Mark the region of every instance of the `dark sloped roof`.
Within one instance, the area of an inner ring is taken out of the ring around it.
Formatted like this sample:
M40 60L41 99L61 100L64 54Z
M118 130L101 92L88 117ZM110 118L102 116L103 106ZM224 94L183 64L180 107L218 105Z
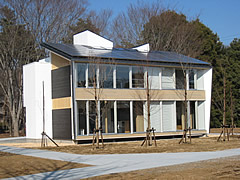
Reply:
M174 52L160 51L148 52L144 53L133 49L115 48L111 49L95 48L87 46L81 45L66 44L46 43L42 43L41 45L49 50L61 55L71 60L77 60L84 57L93 57L107 59L114 59L132 61L130 60L141 61L157 62L162 63L186 63L184 64L190 63L194 65L197 65L210 66L210 63L205 62L200 60L185 56Z

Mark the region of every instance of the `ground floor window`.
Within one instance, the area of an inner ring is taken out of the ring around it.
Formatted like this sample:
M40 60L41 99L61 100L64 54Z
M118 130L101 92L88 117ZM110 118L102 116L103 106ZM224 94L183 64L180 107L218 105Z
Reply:
M184 117L185 117L184 114L184 108L185 110L184 102L182 101L177 101L176 104L176 116L177 126L177 130L183 130L185 125L184 120L185 122Z
M130 130L130 102L128 101L118 101L117 104L117 129L118 133L128 133L132 132Z
M77 122L75 123L77 126L78 135L87 135L92 134L96 126L96 117L98 114L99 125L102 129L104 133L134 133L145 132L148 126L147 105L146 101L98 101L97 106L95 101L77 101ZM204 101L187 101L187 127L185 127L185 105L184 101L151 101L150 106L150 116L151 128L153 127L158 132L164 132L182 130L189 127L193 129L205 129L204 110Z
M142 101L134 101L133 104L133 132L143 132L145 131L144 128L145 130L144 125L144 119L143 108L144 102Z
M175 108L175 102L173 101L163 101L162 104L162 128L163 132L172 131L176 131L176 125L175 121L176 122L174 114L176 113Z
M191 129L196 129L197 125L196 127L196 110L195 103L196 105L195 101L190 101L190 125Z
M177 130L181 130L185 129L185 109L187 108L187 124L186 122L187 127L186 128L197 129L196 114L196 101L188 101L185 108L185 102L183 101L177 101L176 104L176 116Z
M161 132L161 111L160 102L158 101L154 101L150 103L150 117L151 125L150 129L151 128L153 127L156 131L157 132Z
M95 101L89 101L89 133L92 134L93 134L93 132L96 126L95 121L96 123L96 105Z
M79 101L77 102L78 112L78 120L79 118L78 129L79 133L77 134L82 135L86 135L87 133L87 128L86 113L86 101Z
M101 101L100 106L100 111L101 113L100 120L101 118L100 123L104 134L105 133L114 133L114 101Z

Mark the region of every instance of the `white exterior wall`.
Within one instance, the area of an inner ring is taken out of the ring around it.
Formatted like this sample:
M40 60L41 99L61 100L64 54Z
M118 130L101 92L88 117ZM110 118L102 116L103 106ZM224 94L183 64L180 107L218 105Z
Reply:
M197 114L197 121L198 119L197 124L197 129L202 130L206 129L205 128L205 104L204 106L205 102L204 101L201 101L197 102L197 112L196 110Z
M204 90L204 74L206 70L199 70L198 69L197 74L196 89L199 90Z
M26 107L26 138L41 138L41 134L43 130L43 80L44 82L45 105L45 131L48 136L52 137L52 116L51 83L51 63L49 63L50 58L44 59L38 62L34 62L23 66L23 89L24 107Z
M209 132L210 124L210 120L211 104L211 99L212 83L212 67L211 69L205 70L205 72L203 76L204 78L204 83L205 97L206 101L205 99L205 127L207 131L208 134Z

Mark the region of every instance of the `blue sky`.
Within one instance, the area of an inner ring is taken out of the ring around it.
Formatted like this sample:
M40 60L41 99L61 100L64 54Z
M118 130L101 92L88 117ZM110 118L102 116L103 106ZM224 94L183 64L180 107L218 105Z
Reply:
M225 45L229 45L233 38L240 38L240 0L163 0L159 1L166 5L174 6L178 9L182 11L188 17L196 17L198 14L200 21L210 28L214 33L217 33L221 40ZM137 3L139 0L89 0L89 8L94 10L107 9L112 9L115 16L120 12L125 11L130 3ZM155 2L155 0L142 0L145 2Z

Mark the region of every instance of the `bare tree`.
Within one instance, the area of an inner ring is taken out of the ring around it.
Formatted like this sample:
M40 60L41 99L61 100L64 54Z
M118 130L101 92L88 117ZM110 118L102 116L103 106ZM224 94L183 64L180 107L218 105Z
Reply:
M8 110L10 118L10 132L12 132L11 129L13 129L13 135L18 137L19 131L18 133L23 108L22 107L22 65L28 63L32 61L36 58L36 54L39 54L34 50L35 43L33 38L30 32L26 30L24 25L17 24L15 15L13 11L6 7L0 9L1 18L0 21L1 28L0 33L0 52L1 50L0 59L0 68L2 77L0 81L0 86L3 92L5 99L5 104Z
M90 11L88 15L87 14L87 19L89 19L92 24L97 28L98 28L99 32L99 34L105 37L109 37L110 36L109 32L110 33L109 27L111 18L112 16L112 10L106 9L99 11L98 13L94 11Z
M147 115L147 125L146 134L146 138L142 145L143 145L146 140L146 146L152 146L152 137L153 137L155 142L155 146L157 146L156 142L155 131L154 127L151 126L151 114L154 114L155 110L156 109L151 108L151 102L155 97L157 94L155 90L154 92L152 85L156 82L151 82L154 80L149 76L150 68L151 67L146 67L146 72L145 81L146 79L145 86L146 97Z
M212 100L212 101L217 108L219 112L222 116L222 127L221 125L222 130L217 140L218 141L220 141L221 136L223 135L223 141L227 140L226 139L226 134L227 132L227 137L229 141L229 134L228 129L229 125L227 123L227 112L229 107L230 109L230 113L232 132L233 130L234 125L233 118L233 107L232 92L231 88L232 84L233 83L228 80L228 74L226 73L227 69L226 67L230 66L230 64L229 59L225 58L220 60L220 72L217 72L220 74L221 80L223 89L222 90L221 88L219 93L219 89L214 89L214 90L217 95L218 96L213 97ZM227 93L227 90L229 86L229 93Z
M108 103L101 103L103 94L104 88L113 88L113 64L114 66L113 60L103 60L99 58L89 57L89 59L91 63L88 64L88 91L94 98L94 103L91 103L90 105L94 115L90 117L89 116L90 124L96 124L95 125L94 129L89 129L93 134L93 146L96 139L96 148L97 148L101 147L99 146L100 138L102 139L102 143L104 146L103 142L103 138L102 134L103 130L102 124L103 124L102 120L105 112L108 107ZM89 128L93 128L94 127L90 125L91 127ZM106 132L106 128L105 126L105 130Z
M188 82L187 77L187 73L191 71L192 69L191 57L196 57L201 54L202 50L202 44L201 33L198 32L198 24L199 22L197 18L195 20L189 21L187 20L185 15L176 13L177 12L168 10L164 12L157 16L153 16L149 21L149 22L144 25L144 29L141 34L145 42L149 42L152 50L171 51L177 53L177 57L179 58L180 69L182 73L183 78L182 85L182 89L184 89L184 93L179 93L179 96L184 99L184 127L183 136L186 143L186 133L190 128L187 127L188 118L188 91L187 84ZM186 57L179 55L183 53ZM171 56L171 54L168 55Z
M162 13L165 9L163 5L162 5L160 1L157 1L150 4L142 1L139 1L135 4L130 4L128 8L126 13L124 12L121 13L113 20L111 30L112 33L110 37L113 39L117 46L119 46L127 48L135 46L142 43L141 34L144 28L144 24L148 22L151 17L156 16Z
M69 26L76 23L77 20L83 16L86 10L87 4L87 0L28 0L5 0L6 5L15 11L18 17L18 21L23 24L25 24L28 29L33 35L35 40L39 43L43 41L48 42L57 42L61 41L63 37L65 37L68 30Z

